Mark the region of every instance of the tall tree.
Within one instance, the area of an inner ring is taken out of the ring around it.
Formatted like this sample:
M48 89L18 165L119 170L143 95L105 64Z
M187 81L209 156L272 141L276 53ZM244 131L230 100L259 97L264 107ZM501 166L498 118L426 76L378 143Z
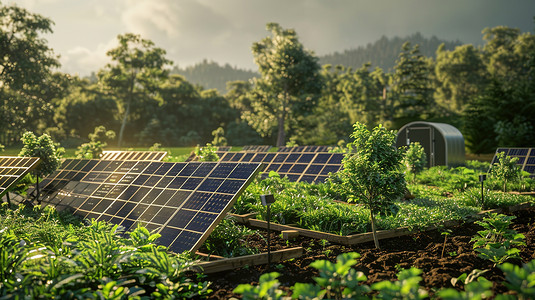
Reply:
M164 57L166 53L163 49L156 47L152 41L141 38L139 35L129 33L118 36L119 46L107 52L113 62L108 64L98 74L99 80L107 90L115 96L121 110L121 125L118 138L118 148L122 145L126 125L133 113L138 113L146 109L147 103L156 102L158 87L161 81L168 77L168 71L165 67L172 62Z
M402 50L396 63L395 70L393 77L392 89L396 102L396 117L403 119L419 119L428 117L430 110L434 103L431 76L430 61L420 53L418 44L411 48L410 42L405 42L402 47Z
M259 67L261 78L256 80L256 94L257 98L252 104L254 109L246 116L250 125L256 124L269 128L278 128L277 141L277 147L285 144L287 130L291 128L291 124L299 123L300 119L310 113L315 105L317 96L321 91L321 85L320 67L317 59L312 52L305 49L298 39L296 32L292 29L283 29L278 23L267 23L267 29L273 35L253 44L252 50L255 62Z
M13 5L7 6L0 4L0 128L3 142L10 142L18 138L23 131L24 124L29 115L38 117L42 110L48 107L47 93L41 91L50 89L50 78L53 68L58 67L59 63L51 48L47 46L47 41L39 35L52 32L52 21L40 15L31 13L24 9Z

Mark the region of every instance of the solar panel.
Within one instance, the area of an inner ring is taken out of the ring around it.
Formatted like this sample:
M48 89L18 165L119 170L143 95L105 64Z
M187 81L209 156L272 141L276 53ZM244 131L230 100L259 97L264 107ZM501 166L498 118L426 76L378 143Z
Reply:
M0 156L0 198L2 198L15 183L22 178L27 174L39 164L40 160L39 158L31 157L22 157Z
M82 218L92 218L121 225L127 229L133 229L140 223L150 230L155 230L162 235L158 242L178 253L188 250L193 251L197 250L235 202L237 198L259 171L261 164L254 163L202 162L176 163L141 161L125 161L68 159L64 161L60 168L50 176L44 179L40 186L43 194L42 202L59 210L69 209Z
M228 152L220 158L220 161L233 162L260 162L266 165L262 178L267 178L269 171L275 171L282 177L286 176L291 181L298 182L303 181L311 183L314 182L324 182L330 172L334 173L340 170L342 166L342 161L344 154L340 153L331 153L319 152L315 153L269 152L258 152L254 153L238 152Z
M321 152L327 152L333 147L329 146L301 146L289 147L283 146L278 148L277 152L286 152L299 153L306 152L310 153Z
M268 145L247 145L242 147L242 151L255 152L268 152L272 146Z
M185 162L196 161L198 161L198 158L194 151L192 152L188 158L186 158ZM216 151L216 153L218 156L220 158L226 154L230 151L219 151L220 150Z
M506 156L514 157L518 157L517 165L520 169L529 173L531 178L535 178L535 148L498 148L492 161L491 166L497 162L497 154L503 152L504 152Z
M217 149L218 152L226 152L231 151L232 146L218 146Z
M167 152L163 151L103 151L100 160L126 160L147 161L161 161L167 156Z

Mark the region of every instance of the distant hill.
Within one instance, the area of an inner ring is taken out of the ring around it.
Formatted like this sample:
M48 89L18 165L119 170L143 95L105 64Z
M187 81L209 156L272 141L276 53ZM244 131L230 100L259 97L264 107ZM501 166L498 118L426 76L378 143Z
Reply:
M435 52L440 44L444 42L446 50L452 50L457 46L463 44L459 41L449 41L441 40L434 36L430 38L425 38L419 32L404 38L398 37L388 38L384 36L375 42L367 45L319 57L320 64L343 65L354 69L359 68L366 62L371 62L372 68L379 67L386 72L392 71L401 49L402 44L408 40L412 45L419 44L421 53L428 57L435 57ZM244 81L259 76L258 72L236 68L226 64L222 66L215 62L205 60L192 66L183 69L176 67L171 72L183 75L189 82L200 85L206 89L216 88L221 94L226 94L226 83L230 81L235 81L240 80Z
M222 94L226 94L226 82L239 80L244 81L260 75L256 72L235 68L227 64L221 67L218 63L211 61L203 60L203 61L194 65L183 69L176 67L170 72L185 76L186 80L192 83L200 85L205 89L217 89Z
M421 53L425 56L434 58L436 50L441 43L445 43L445 50L452 50L457 46L462 45L461 41L449 41L441 40L434 36L430 38L425 38L419 33L414 34L403 38L399 37L388 38L383 36L374 43L370 43L365 46L361 46L354 49L346 50L341 53L337 52L327 55L319 57L321 64L341 65L355 69L360 67L367 62L371 62L372 68L379 67L386 72L392 71L401 49L401 46L408 40L412 45L419 44Z

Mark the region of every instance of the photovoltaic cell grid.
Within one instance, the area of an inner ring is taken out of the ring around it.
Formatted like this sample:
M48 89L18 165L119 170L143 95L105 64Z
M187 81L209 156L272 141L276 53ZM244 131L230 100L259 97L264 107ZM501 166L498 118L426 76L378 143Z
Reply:
M100 160L127 160L148 161L162 161L166 156L168 152L162 151L103 151Z
M266 165L262 178L267 177L270 171L275 171L282 177L286 176L291 181L298 182L303 181L311 183L314 182L324 182L330 172L336 172L340 170L342 166L343 153L292 153L270 152L229 152L221 157L220 161L229 162L260 162Z
M506 156L518 157L517 165L524 171L530 173L530 178L535 178L535 148L498 148L492 162L491 167L497 160L496 155L501 152L505 152Z
M253 152L268 152L272 146L268 145L247 145L242 147L242 151Z
M227 152L231 150L232 146L218 146L217 149L218 152Z
M327 152L333 147L329 146L302 146L288 147L284 146L278 148L277 152L284 152L299 153L306 152L310 153L321 152Z
M135 229L138 223L161 234L159 243L178 253L188 250L193 251L197 250L215 227L230 209L239 195L259 171L260 163L228 163L206 162L172 163L140 161L120 161L67 159L58 170L42 181L43 203L54 206L59 210L71 209L74 214L84 218L102 220L121 225L127 229Z
M39 158L29 157L20 157L0 156L0 198L7 193L10 187L11 187L19 180L39 164L40 160Z

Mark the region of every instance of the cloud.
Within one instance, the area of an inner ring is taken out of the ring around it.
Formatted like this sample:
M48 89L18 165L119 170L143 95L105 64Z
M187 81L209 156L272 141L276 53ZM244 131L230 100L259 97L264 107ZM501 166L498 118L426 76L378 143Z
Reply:
M60 61L63 67L63 71L69 73L73 74L77 73L82 76L88 75L92 72L97 72L107 64L110 62L110 58L106 54L107 51L117 46L117 40L113 39L105 43L98 44L94 49L89 49L85 47L77 46L67 50L60 58Z

